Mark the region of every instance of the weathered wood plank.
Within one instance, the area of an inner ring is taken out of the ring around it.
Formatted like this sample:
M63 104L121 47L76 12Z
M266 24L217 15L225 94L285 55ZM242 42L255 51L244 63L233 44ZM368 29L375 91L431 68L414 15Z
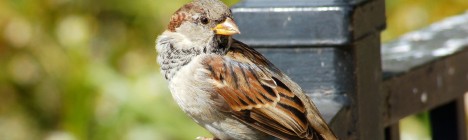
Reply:
M355 66L354 71L356 83L355 84L355 92L350 94L351 100L351 109L354 113L356 121L356 126L358 130L356 135L357 135L359 140L377 140L384 139L384 128L382 122L382 111L380 98L381 84L380 52L380 35L374 34L354 43L355 49L353 49L354 59L354 64Z
M468 91L468 67L467 63L468 57L468 12L464 14L448 18L447 19L433 24L427 28L409 33L396 40L384 45L382 49L382 62L384 74L383 95L384 107L384 122L386 126L392 124L409 115L425 111L449 102L461 97L464 93Z
M468 57L468 49L459 52L448 57L443 58L414 69L411 72L386 80L383 85L384 90L385 112L384 122L386 126L396 122L401 119L412 114L419 113L463 97L462 95L468 91L468 67L467 63Z
M373 32L382 30L385 24L384 7L380 8L365 9L362 7L371 7L369 6L362 6L373 1L384 1L382 0L296 0L292 1L274 0L245 0L232 7L232 11L237 22L243 33L234 37L248 44L257 47L306 47L326 45L342 46L351 44L358 37L362 38ZM351 22L355 22L358 17L352 17L352 15L358 15L362 19L367 18L373 20L358 20L364 22L350 26ZM356 9L360 9L364 13L354 14ZM372 10L375 12L368 12Z
M384 139L384 128L382 122L382 110L381 106L383 103L378 99L381 99L381 86L382 80L381 61L380 32L385 26L385 0L374 0L362 4L355 8L351 15L352 29L352 34L353 42L350 47L353 57L354 75L355 85L354 92L348 94L351 99L351 111L353 112L351 117L355 120L355 128L359 130L352 131L348 130L352 135L356 135L358 140L380 140Z
M383 63L384 79L386 79L410 72L414 69L424 65L430 64L430 62L435 61L444 57L449 56L468 47L468 11L466 13L448 18L444 20L435 23L426 28L408 33L397 39L388 43L383 44L382 49L382 59Z

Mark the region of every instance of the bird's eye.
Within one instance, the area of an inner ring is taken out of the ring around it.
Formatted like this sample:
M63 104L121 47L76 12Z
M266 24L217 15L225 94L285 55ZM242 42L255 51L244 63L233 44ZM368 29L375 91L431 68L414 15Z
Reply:
M204 17L201 17L200 20L201 23L204 24L208 24L209 22L208 18Z

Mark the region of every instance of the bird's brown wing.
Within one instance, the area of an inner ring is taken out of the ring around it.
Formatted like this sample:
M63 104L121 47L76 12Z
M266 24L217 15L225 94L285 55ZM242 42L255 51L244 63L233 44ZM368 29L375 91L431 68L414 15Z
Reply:
M230 113L243 122L257 129L266 133L282 139L325 139L314 128L314 126L308 121L307 114L308 109L305 108L304 103L298 96L296 96L286 84L282 82L284 80L280 71L277 69L260 54L252 49L245 46L234 46L236 45L244 45L235 42L226 56L217 56L215 55L207 57L203 60L203 65L207 71L207 77L209 77L209 81L215 87L213 91L222 96L232 110ZM317 124L326 126L326 124Z
M208 71L209 81L215 88L215 92L222 96L227 103L234 111L238 111L275 105L280 99L280 97L276 89L276 84L274 80L257 67L247 64L240 63L230 59L219 56L212 56L205 58L203 64Z

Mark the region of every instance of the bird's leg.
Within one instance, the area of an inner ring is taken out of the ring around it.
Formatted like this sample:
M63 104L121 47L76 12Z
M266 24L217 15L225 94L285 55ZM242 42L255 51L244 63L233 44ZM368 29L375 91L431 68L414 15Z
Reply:
M212 138L208 138L200 136L195 139L197 140L221 140L219 139L214 137Z

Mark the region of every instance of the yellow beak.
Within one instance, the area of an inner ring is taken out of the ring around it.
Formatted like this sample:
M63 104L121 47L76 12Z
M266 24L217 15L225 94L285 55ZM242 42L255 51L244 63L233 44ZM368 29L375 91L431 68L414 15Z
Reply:
M240 34L238 27L232 19L228 17L224 22L217 25L213 28L216 34L220 35L224 35L228 36L236 34Z

